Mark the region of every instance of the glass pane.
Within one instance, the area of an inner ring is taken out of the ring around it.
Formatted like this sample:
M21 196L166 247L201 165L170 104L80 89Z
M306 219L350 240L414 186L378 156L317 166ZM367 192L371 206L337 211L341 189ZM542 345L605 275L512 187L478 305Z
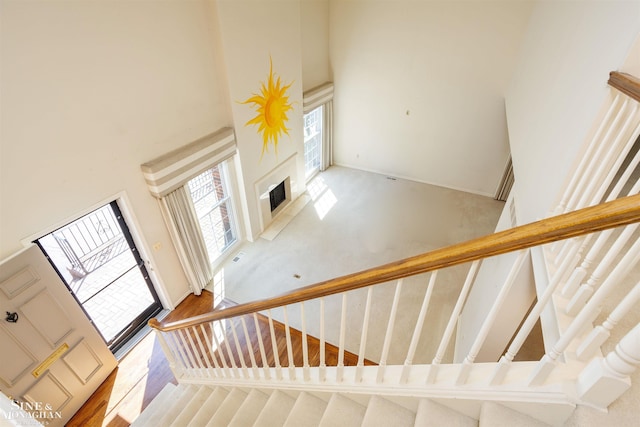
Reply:
M83 306L108 343L112 340L138 316L154 302L153 297L146 286L138 286L145 281L139 269L134 268L83 304Z
M129 250L114 258L109 262L85 277L84 279L75 281L70 284L71 289L75 294L82 305L89 299L103 288L114 281L136 265L135 258ZM140 287L146 289L146 286L140 284Z
M313 174L320 169L321 160L323 132L322 121L322 117L323 107L321 106L304 115L304 134L305 138L304 147L305 169L305 175L308 179Z
M232 244L236 241L235 227L233 223L232 206L225 181L226 175L224 165L220 164L210 169L188 182L189 189L211 262L216 259Z

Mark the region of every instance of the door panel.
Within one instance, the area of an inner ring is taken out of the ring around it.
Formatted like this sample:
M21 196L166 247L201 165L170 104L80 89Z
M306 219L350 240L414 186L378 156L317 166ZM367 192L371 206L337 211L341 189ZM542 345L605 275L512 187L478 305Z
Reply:
M92 377L97 373L98 373L103 364L99 357L94 352L84 339L80 343L66 353L62 358L69 368L83 384L87 384Z
M0 387L4 394L20 401L51 406L51 418L46 421L49 426L63 426L91 395L117 365L115 358L39 248L33 245L0 263L0 313L17 313L17 319L15 323L0 319L0 347L2 351L0 366Z
M19 340L8 331L3 324L0 324L0 343L2 343L2 350L4 354L12 356L10 357L3 357L2 363L0 363L0 381L7 385L12 386L30 371L38 365L37 358L22 345Z
M40 378L26 390L23 396L24 401L31 403L35 407L39 407L41 402L43 407L51 408L46 412L45 416L40 418L42 425L55 425L59 419L58 414L62 417L64 413L68 412L68 407L73 399L73 395L53 374L48 372ZM43 418L47 421L43 423Z
M57 347L66 337L72 333L74 329L70 320L63 309L46 289L44 289L25 303L18 307L23 318L30 322L33 327L45 340L52 348ZM46 312L46 316L41 314Z

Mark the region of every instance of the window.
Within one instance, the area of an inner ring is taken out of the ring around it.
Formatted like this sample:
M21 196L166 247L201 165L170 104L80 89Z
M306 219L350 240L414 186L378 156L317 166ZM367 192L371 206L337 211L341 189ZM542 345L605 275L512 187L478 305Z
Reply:
M214 261L230 247L237 239L237 234L234 219L232 202L228 188L228 177L225 163L221 163L207 170L188 182L188 187L207 249L210 260Z
M320 106L304 115L304 148L305 170L305 179L310 179L315 173L319 171L322 163L323 119L323 106Z

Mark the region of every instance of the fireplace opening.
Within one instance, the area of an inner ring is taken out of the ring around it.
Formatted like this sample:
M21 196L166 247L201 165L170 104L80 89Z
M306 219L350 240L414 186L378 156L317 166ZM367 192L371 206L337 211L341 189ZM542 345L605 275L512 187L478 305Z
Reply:
M270 200L270 206L271 212L274 212L286 199L285 181L283 181L275 187L269 192Z

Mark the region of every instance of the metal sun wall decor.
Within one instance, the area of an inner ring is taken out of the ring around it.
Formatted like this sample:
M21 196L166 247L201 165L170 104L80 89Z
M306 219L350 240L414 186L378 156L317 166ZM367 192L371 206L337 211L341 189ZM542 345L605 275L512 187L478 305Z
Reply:
M263 142L261 156L261 160L266 150L268 153L268 145L272 141L276 157L277 153L278 138L283 134L289 135L289 130L286 126L288 119L287 112L292 109L287 92L293 82L282 86L280 77L275 78L272 65L272 60L270 56L270 67L267 85L262 81L260 94L255 93L241 104L251 104L258 114L255 117L245 123L245 126L254 125L259 125L258 133L262 133Z

